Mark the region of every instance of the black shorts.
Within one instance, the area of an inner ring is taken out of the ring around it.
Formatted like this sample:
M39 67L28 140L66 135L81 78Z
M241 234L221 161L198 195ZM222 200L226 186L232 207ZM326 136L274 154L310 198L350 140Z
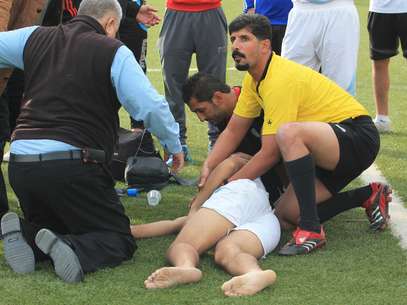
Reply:
M316 166L316 176L327 188L332 194L336 194L357 177L374 162L380 147L380 139L379 134L370 116L360 116L354 119L348 119L339 123L329 123L334 131L339 141L340 155L339 161L336 167L333 171L323 169Z
M272 25L272 48L274 52L278 55L281 55L282 42L285 35L286 29L286 25Z
M389 58L398 54L399 40L400 40L404 58L407 58L407 13L400 13L388 14L372 12L369 12L368 17L368 26L370 45L370 56L372 60L380 60Z

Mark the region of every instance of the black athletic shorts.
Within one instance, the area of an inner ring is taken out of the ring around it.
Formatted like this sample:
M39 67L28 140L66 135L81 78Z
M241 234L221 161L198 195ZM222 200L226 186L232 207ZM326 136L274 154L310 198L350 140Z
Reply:
M374 162L380 147L380 139L379 134L370 116L360 116L354 119L348 119L339 123L329 123L334 131L339 141L340 155L339 161L336 167L333 171L323 169L316 166L316 176L327 188L332 194L336 194L357 177Z
M407 58L407 13L400 13L388 14L372 12L369 12L368 17L368 25L367 27L369 32L370 46L370 56L372 60L380 60L389 58L398 54L399 40L400 40L404 58Z
M272 48L274 52L278 55L281 55L282 42L285 35L286 29L286 25L272 25Z

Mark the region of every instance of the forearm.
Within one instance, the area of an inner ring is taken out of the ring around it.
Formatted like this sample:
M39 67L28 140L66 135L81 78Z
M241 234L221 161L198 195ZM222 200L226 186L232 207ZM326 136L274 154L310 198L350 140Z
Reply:
M278 162L280 158L279 154L275 153L271 154L264 150L260 150L250 161L231 177L228 181L231 181L241 179L249 179L253 180L261 176L274 166Z
M183 216L172 220L165 220L144 224L131 225L131 233L135 239L147 238L163 236L179 232L186 222L187 216Z
M213 149L205 161L205 165L212 170L231 155L236 149L241 141L243 136L236 133L230 130L230 128L226 128L221 134L217 140Z
M251 156L243 154L239 155L234 155L225 160L221 163L213 170L209 176L205 185L201 188L199 192L194 199L191 205L191 211L193 212L200 208L205 201L210 197L217 188L223 184L230 177L240 169L247 163Z

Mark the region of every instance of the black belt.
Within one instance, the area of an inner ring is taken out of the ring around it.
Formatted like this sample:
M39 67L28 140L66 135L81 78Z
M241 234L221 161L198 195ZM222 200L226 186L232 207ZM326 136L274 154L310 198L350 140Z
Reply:
M106 158L104 151L100 150L90 149L83 149L81 150L76 150L62 151L52 152L40 154L15 154L11 153L9 162L37 162L57 160L81 160L86 163L86 162L95 163L104 163Z

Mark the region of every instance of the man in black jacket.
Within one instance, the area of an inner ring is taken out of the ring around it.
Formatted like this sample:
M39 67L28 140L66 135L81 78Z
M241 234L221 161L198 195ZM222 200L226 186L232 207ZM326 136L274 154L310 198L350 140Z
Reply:
M0 67L19 67L25 71L25 94L16 128L12 135L11 152L9 166L10 183L18 198L25 217L20 221L15 213L8 213L1 219L1 227L4 238L4 252L7 263L18 273L27 273L34 270L36 261L52 258L57 276L66 282L77 282L82 280L85 272L92 272L104 267L113 267L131 258L136 248L136 244L130 232L129 221L114 189L114 182L105 165L111 160L118 129L118 110L122 104L135 119L142 119L168 152L175 155L174 171L182 168L184 158L179 140L179 128L169 110L168 103L154 90L129 49L115 38L121 18L121 9L116 0L83 0L78 11L78 16L68 23L57 27L33 27L0 34L0 45L7 46L0 49Z

